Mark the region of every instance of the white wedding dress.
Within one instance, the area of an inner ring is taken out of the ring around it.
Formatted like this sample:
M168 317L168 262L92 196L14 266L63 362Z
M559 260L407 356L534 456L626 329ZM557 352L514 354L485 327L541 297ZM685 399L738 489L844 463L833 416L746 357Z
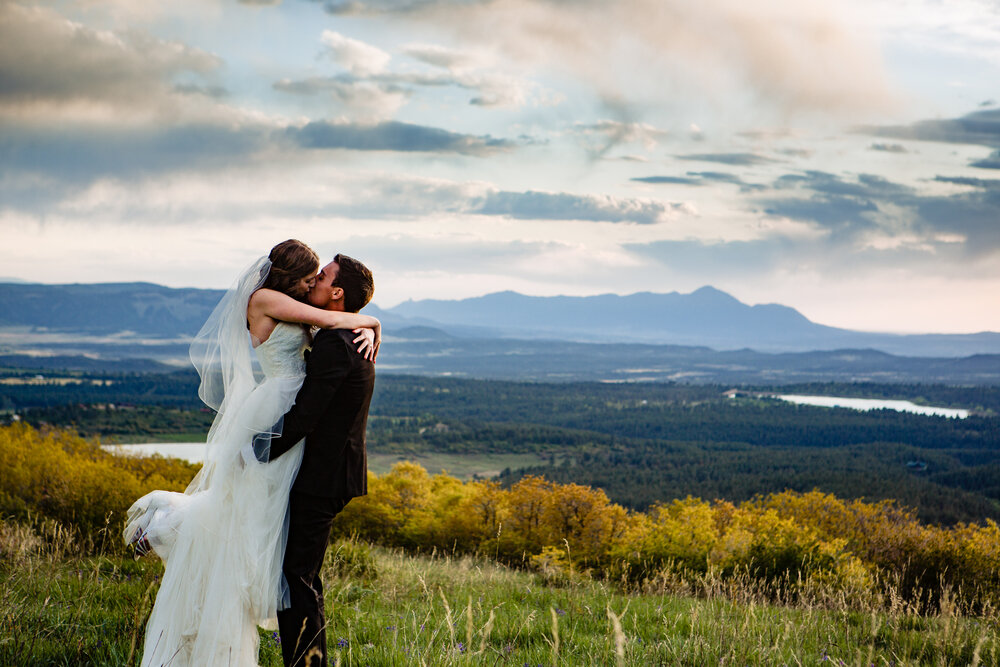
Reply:
M302 442L270 464L241 463L240 452L257 432L268 432L293 404L305 374L304 352L310 341L308 333L300 324L279 323L266 341L255 349L265 379L255 382L251 367L250 337L245 326L246 302L252 292L266 274L268 264L257 263L220 304L199 337L205 339L206 328L216 354L209 364L194 363L202 375L201 397L219 412L207 439L205 464L184 493L155 491L139 499L129 511L125 536L128 541L138 530L146 530L152 548L165 564L165 572L146 629L142 667L256 666L258 662L258 625L270 625L282 600L288 600L280 569L286 540L288 495L302 459Z

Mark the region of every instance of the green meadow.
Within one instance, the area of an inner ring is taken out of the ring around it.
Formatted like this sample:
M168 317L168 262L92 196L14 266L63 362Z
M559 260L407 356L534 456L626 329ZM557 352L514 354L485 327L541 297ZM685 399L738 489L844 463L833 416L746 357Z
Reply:
M774 593L744 578L725 580L708 576L697 582L649 581L636 589L579 575L557 576L505 567L486 557L456 556L445 553L415 554L373 546L356 540L343 540L331 545L323 571L331 664L350 665L845 665L996 665L1000 659L1000 630L993 615L966 616L943 595L937 609L922 613L898 598L884 606L864 608L825 599L774 600ZM6 521L0 530L0 664L12 666L67 665L139 665L143 626L158 587L162 566L154 559L133 560L123 555L78 556L67 533L51 525L40 532ZM261 665L280 666L280 638L275 632L261 629Z

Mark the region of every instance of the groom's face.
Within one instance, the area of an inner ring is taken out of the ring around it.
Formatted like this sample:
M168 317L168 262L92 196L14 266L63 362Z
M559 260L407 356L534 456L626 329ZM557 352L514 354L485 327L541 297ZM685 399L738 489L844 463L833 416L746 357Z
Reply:
M327 308L331 302L338 298L338 293L343 290L336 283L339 272L339 266L336 262L332 262L322 268L315 278L314 284L309 290L307 297L308 302L312 305L319 308Z

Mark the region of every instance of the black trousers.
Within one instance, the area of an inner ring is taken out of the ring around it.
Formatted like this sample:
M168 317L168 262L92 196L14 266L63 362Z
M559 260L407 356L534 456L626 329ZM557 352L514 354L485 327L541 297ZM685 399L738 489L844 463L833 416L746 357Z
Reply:
M294 492L290 496L289 534L282 568L290 590L290 608L277 612L283 660L285 667L325 667L327 663L326 628L322 582L320 572L328 544L333 519L348 503L349 499L329 498Z

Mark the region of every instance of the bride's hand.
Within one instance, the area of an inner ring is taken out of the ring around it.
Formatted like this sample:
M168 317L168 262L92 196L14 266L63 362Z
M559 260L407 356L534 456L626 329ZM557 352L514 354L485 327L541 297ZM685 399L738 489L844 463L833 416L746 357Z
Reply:
M366 359L374 362L377 352L379 342L374 329L368 328L359 328L352 331L359 335L352 341L358 345L357 352L363 355Z

